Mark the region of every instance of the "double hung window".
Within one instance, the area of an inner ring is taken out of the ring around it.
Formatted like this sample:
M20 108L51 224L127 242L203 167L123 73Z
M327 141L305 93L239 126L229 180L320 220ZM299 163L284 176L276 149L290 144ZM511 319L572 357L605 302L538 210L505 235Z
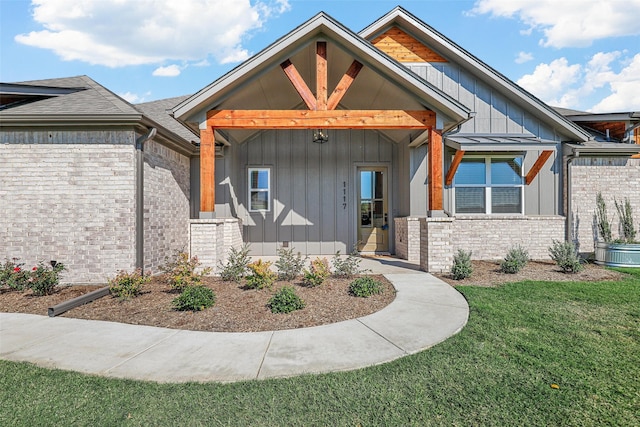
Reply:
M270 168L249 168L248 173L249 208L250 212L270 211Z
M457 170L454 181L454 188L455 212L459 214L471 213L492 214L523 214L523 156L464 156Z

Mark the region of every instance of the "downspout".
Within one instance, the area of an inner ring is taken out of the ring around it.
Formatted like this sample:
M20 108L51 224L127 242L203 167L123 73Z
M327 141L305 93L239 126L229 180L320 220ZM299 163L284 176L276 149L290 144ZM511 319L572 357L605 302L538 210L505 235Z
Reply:
M136 236L136 268L141 269L144 273L144 143L154 138L157 132L157 128L151 128L147 133L137 138L135 146L136 148Z
M572 180L571 165L574 160L579 157L579 152L575 150L572 150L572 154L563 156L563 160L566 165L566 187L565 191L566 199L567 230L566 231L566 240L575 244L573 237L573 224L572 199Z

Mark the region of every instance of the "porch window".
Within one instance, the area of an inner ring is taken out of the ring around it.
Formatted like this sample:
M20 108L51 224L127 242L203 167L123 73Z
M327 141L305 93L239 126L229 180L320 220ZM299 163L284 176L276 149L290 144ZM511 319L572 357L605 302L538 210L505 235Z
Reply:
M463 158L456 173L454 182L455 213L508 214L523 214L523 156L510 156L471 156Z
M255 212L270 211L270 168L249 168L248 174L249 204L249 212Z

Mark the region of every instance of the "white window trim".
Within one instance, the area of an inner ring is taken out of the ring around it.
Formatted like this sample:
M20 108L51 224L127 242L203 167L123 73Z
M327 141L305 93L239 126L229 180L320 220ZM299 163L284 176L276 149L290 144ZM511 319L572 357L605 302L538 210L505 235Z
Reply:
M248 178L247 184L248 194L247 192L248 200L247 206L249 212L270 212L271 208L271 167L248 167L247 179ZM267 189L256 189L251 187L251 174L256 171L259 172L266 171L268 175L267 184ZM251 198L251 194L254 192L267 192L267 209L252 209Z
M525 211L524 189L524 155L520 154L511 155L503 154L498 154L494 155L464 155L469 159L474 158L476 159L481 158L485 160L485 184L462 184L458 187L466 187L485 188L485 203L486 211L482 213L463 213L460 215L491 215L498 216L523 215ZM489 184L491 181L491 159L496 159L499 158L521 158L522 164L520 173L521 181L521 185L503 184ZM495 187L520 188L521 206L521 211L512 213L492 213L492 193L491 189ZM454 178L452 189L452 201L454 216L457 212L455 192L457 185Z

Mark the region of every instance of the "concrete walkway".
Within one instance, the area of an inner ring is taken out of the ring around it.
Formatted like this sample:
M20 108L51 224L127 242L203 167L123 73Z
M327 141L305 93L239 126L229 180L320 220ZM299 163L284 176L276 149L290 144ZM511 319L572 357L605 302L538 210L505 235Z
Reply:
M199 332L57 317L10 313L0 313L0 359L31 362L44 367L64 369L102 376L164 382L208 381L225 382L295 376L301 374L351 370L383 363L424 350L459 332L467 322L469 310L466 300L452 287L429 274L416 271L403 261L390 258L368 260L360 266L382 273L392 282L397 291L396 299L383 310L361 318L310 328L252 333Z

